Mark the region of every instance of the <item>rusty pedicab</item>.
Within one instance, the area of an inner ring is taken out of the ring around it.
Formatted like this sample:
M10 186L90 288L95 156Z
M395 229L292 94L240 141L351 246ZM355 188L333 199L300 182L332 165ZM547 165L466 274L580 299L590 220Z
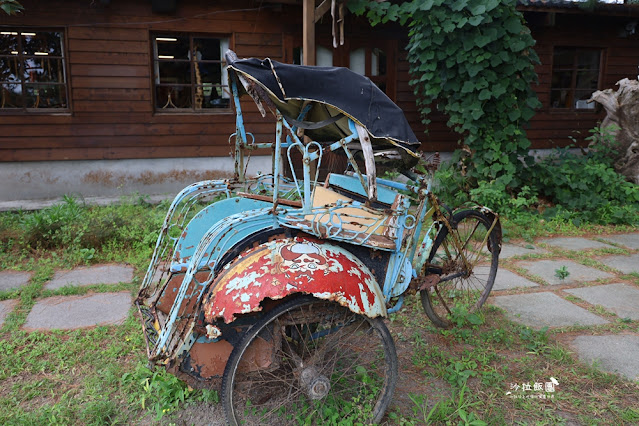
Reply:
M400 309L406 295L419 293L426 314L437 326L448 327L453 308L479 309L485 301L495 280L502 235L497 215L480 206L452 210L440 203L432 191L432 174L438 160L427 162L414 153L419 144L400 109L368 79L346 69L288 65L265 59L238 59L231 50L225 54L236 115L236 132L229 137L234 146L235 178L198 182L182 190L171 205L136 302L142 317L149 359L194 385L221 386L221 399L228 424L328 424L346 421L380 422L391 400L398 374L396 347L383 319ZM261 143L245 130L239 97L248 93L264 116L269 110L276 118L275 142ZM401 183L376 177L376 163L415 164L420 160L423 173L401 170L411 180ZM271 151L273 172L248 178L244 169L251 152L257 149ZM342 173L325 173L321 162L343 163Z

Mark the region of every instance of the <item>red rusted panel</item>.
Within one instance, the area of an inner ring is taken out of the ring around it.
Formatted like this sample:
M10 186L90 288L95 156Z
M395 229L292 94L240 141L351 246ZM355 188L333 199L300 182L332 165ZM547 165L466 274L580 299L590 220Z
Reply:
M190 364L191 374L195 374L201 378L207 379L221 378L223 374L229 357L234 347L228 341L221 340L216 342L202 343L196 342L192 347L189 352L191 359ZM275 348L282 343L278 340L274 341L267 341L259 337L251 343L243 357L238 369L244 373L259 370L270 369L277 365L277 361L275 358Z
M307 237L297 237L290 239L279 239L261 245L245 252L223 270L212 286L212 290L204 306L205 318L209 323L221 318L227 323L233 321L236 315L261 310L260 302L266 298L279 299L294 293L306 293L322 299L334 300L355 312L373 317L386 315L386 309L383 295L373 275L366 266L353 255L340 247Z
M176 297L185 275L184 273L177 273L172 274L156 305L156 309L168 315L175 301ZM208 277L210 271L199 271L195 274L195 278L196 279L189 284L186 295L186 300L182 303L185 305L183 309L185 312L194 313L197 305L196 303L199 292L198 286L195 280L200 282L204 282Z

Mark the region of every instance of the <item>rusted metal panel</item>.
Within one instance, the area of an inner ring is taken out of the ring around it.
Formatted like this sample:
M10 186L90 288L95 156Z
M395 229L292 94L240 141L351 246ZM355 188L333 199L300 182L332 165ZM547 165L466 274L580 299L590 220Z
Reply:
M222 319L227 323L232 322L237 315L262 310L261 303L264 299L280 299L294 293L306 293L322 299L333 300L355 312L371 317L386 316L385 299L372 273L360 260L344 249L309 237L296 237L291 239L280 239L263 244L240 255L236 261L228 265L214 282L207 300L204 305L205 320L210 323Z

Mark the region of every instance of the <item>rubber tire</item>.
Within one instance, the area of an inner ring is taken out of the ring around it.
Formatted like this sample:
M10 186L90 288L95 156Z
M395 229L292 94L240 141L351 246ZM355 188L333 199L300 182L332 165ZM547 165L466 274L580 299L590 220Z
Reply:
M493 286L498 267L498 256L499 238L495 227L488 238L486 250L491 254L489 271L479 298L470 311L475 312L480 309L485 302ZM426 314L435 325L441 328L448 328L453 325L449 318L436 310L433 304L433 298L440 302L435 293L435 287L420 292L422 305ZM462 210L454 214L451 226L454 231L459 231L460 224L476 222L487 231L491 228L492 222L486 215L476 210ZM443 226L435 240L428 259L429 264L432 262L439 249L446 246L453 247L452 238L447 227ZM456 279L441 283L442 288L445 284L455 283L455 289L461 284L462 288L472 277L478 278L473 273L468 278Z
M392 399L398 376L398 363L394 341L388 329L380 317L372 319L362 315L355 314L334 302L329 302L309 296L298 296L275 307L249 329L234 348L226 364L222 382L222 402L228 424L233 425L238 425L235 414L235 409L233 405L233 391L238 367L246 350L257 337L278 318L283 315L299 308L316 304L328 304L332 307L335 306L339 311L343 310L358 319L366 320L370 326L369 332L376 331L381 340L386 363L384 383L368 423L378 423L382 418ZM289 424L284 421L277 424ZM292 386L288 389L293 390Z

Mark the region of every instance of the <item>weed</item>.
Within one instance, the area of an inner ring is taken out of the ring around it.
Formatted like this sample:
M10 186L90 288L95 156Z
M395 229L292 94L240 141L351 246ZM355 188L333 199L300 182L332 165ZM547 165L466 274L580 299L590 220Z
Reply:
M570 274L570 273L565 265L555 270L555 276L561 280L563 280L567 278Z
M547 346L548 342L548 338L547 333L548 327L543 327L541 330L537 331L529 327L525 327L521 326L519 330L519 336L523 343L526 349L531 353L539 354L543 352Z
M137 388L137 392L133 393L133 401L139 398L140 403L143 409L148 408L155 412L156 416L156 420L160 420L163 416L176 410L181 405L198 401L219 402L219 394L215 391L210 391L204 392L191 389L186 384L176 377L159 368L151 370L139 363L134 373L125 373L121 379L123 384L130 387Z

